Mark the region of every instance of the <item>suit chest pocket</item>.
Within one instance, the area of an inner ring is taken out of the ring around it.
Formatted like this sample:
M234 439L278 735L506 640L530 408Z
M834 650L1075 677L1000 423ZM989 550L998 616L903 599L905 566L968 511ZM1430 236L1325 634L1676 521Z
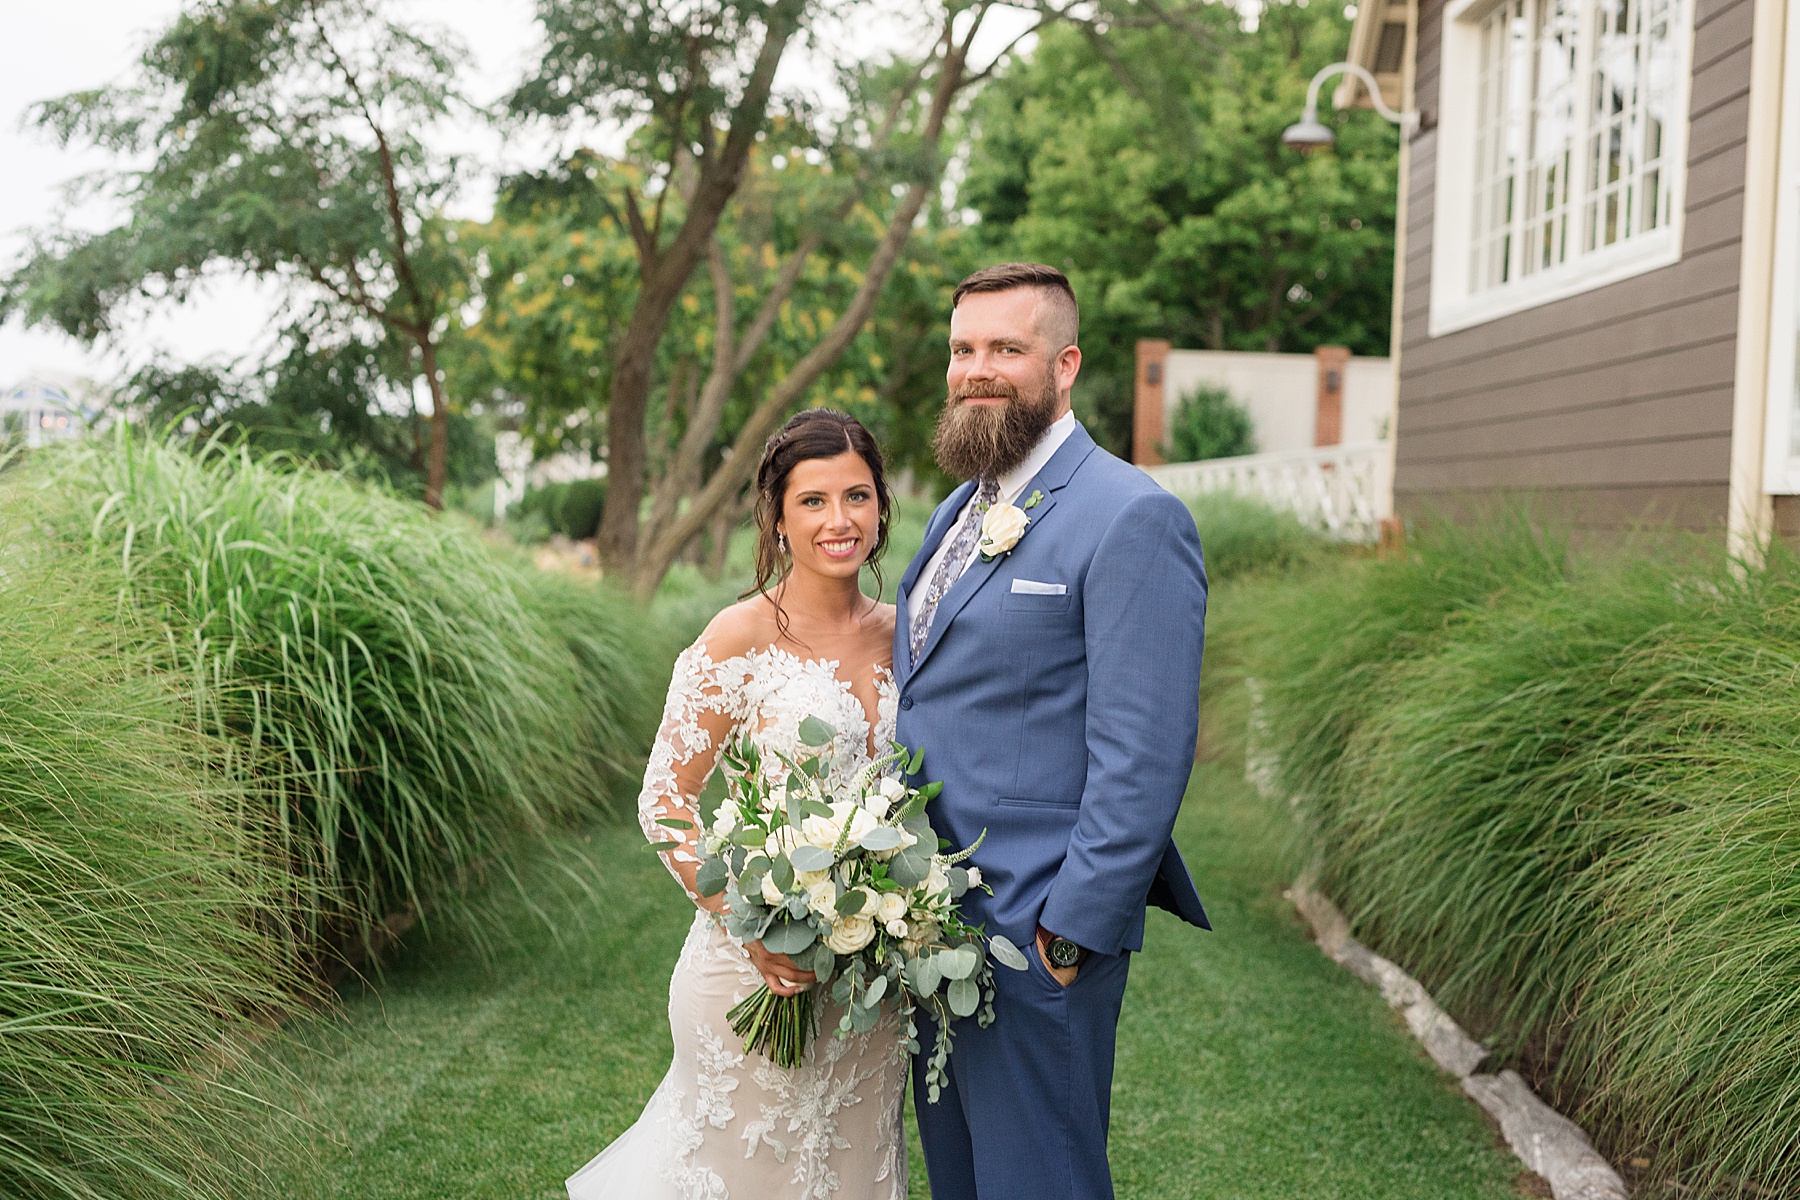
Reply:
M1046 594L1023 592L1010 592L1002 596L1000 608L1004 614L1028 618L1037 617L1056 617L1070 612L1074 598L1072 594Z

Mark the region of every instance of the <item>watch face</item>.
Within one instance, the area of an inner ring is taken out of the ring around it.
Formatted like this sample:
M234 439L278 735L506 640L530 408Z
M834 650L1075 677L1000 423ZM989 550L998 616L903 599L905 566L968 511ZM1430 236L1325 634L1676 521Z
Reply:
M1080 960L1081 954L1080 947L1075 943L1065 938L1054 938L1049 945L1049 957L1053 966L1064 968L1075 966Z

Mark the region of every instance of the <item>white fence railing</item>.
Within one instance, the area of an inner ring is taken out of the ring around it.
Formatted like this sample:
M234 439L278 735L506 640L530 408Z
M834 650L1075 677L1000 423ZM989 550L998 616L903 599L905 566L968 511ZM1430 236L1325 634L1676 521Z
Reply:
M1390 515L1392 495L1390 446L1387 441L1371 441L1312 449L1146 467L1149 474L1169 492L1185 498L1224 490L1259 499L1275 507L1293 511L1303 522L1343 541L1378 541L1382 520Z

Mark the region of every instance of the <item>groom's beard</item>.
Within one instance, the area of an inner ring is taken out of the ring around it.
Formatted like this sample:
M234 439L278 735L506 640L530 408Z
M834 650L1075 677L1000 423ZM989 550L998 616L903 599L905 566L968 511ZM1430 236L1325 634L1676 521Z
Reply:
M940 468L955 479L997 478L1024 462L1056 418L1058 397L1053 376L1047 372L1035 395L1028 395L1003 380L987 380L965 383L952 391L939 418L933 440L934 457ZM970 397L1004 398L1000 405L973 405L965 402Z

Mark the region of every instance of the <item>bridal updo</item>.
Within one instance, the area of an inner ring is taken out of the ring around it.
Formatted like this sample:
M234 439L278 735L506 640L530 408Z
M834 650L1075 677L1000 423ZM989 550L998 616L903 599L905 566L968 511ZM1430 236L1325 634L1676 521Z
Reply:
M866 462L873 480L879 511L878 537L865 562L874 572L878 592L882 583L879 561L888 545L892 506L880 448L865 426L846 413L818 407L795 415L767 441L756 475L754 515L757 531L754 586L742 595L765 594L784 580L793 567L775 527L781 520L789 479L796 466L803 461L834 458L851 451Z

